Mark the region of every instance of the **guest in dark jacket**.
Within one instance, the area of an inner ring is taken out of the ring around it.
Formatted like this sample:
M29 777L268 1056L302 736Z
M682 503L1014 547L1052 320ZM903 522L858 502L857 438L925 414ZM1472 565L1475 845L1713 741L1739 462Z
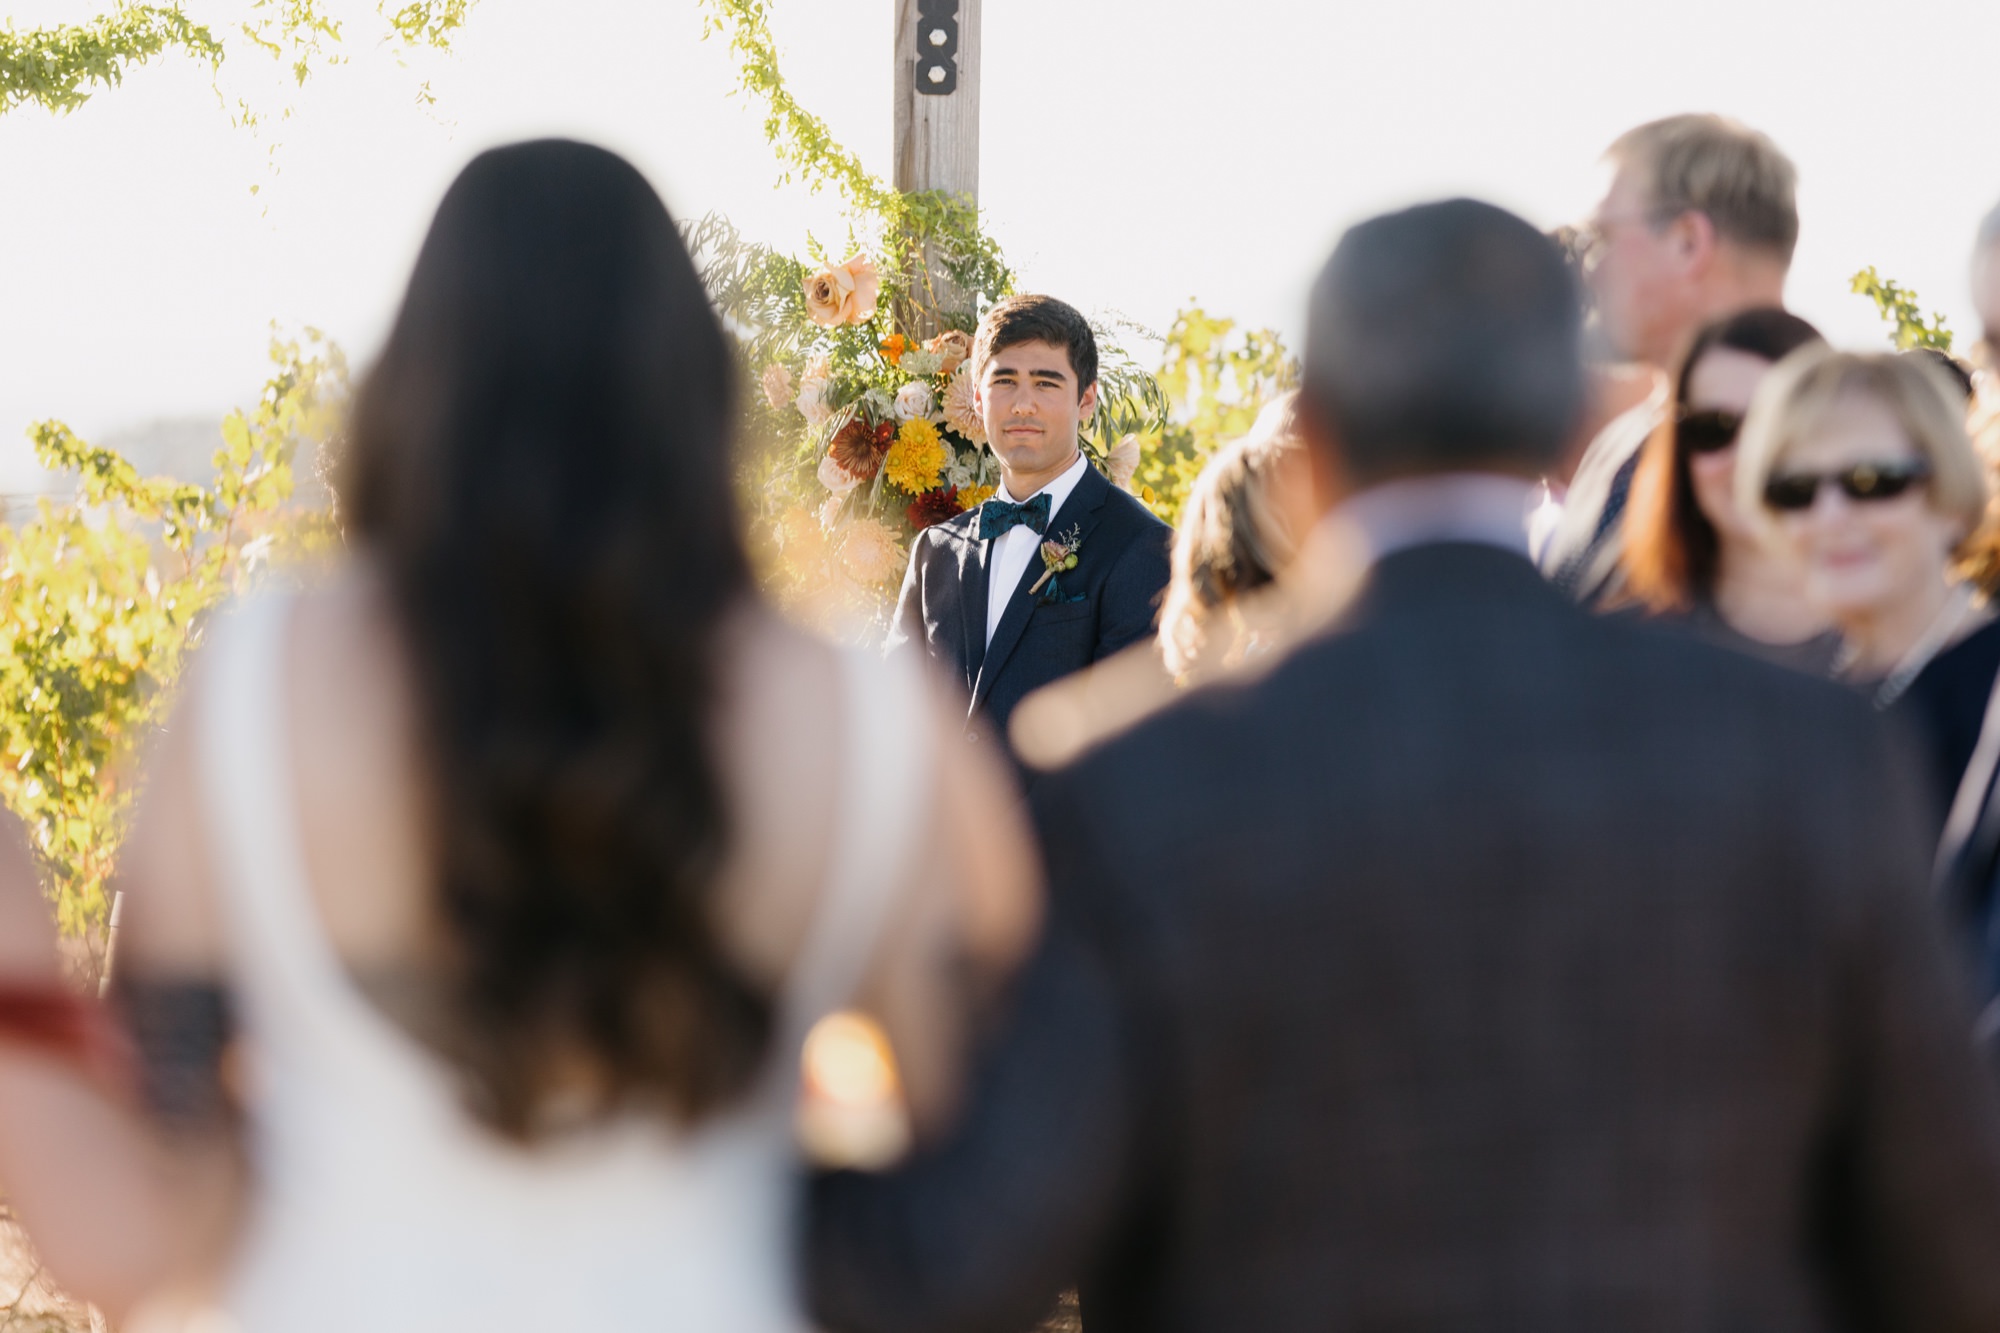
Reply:
M977 508L924 530L914 542L889 646L918 645L963 689L968 702L967 738L1005 745L1009 716L1023 696L1151 635L1167 579L1171 529L1091 465L1079 446L1079 429L1093 413L1097 397L1097 351L1090 325L1074 308L1047 296L1019 296L996 305L981 322L972 356L978 406L1001 473L1000 493Z
M1924 894L1926 847L1904 764L1874 713L1846 691L1677 635L1581 612L1543 581L1524 555L1523 511L1580 410L1577 302L1558 254L1529 225L1491 206L1455 200L1365 222L1345 236L1315 290L1305 356L1307 440L1375 564L1346 614L1261 675L1203 689L1040 782L1033 798L1052 870L1053 922L959 1132L891 1176L830 1175L815 1183L806 1259L816 1315L831 1330L994 1330L1025 1327L1074 1278L1090 1333L1134 1330L1996 1329L2000 1316L2000 1110L1966 1043L1967 1010L1941 957Z
M1802 566L1804 596L1833 621L1846 640L1840 670L1882 708L1900 706L1928 742L1932 763L1928 788L1941 825L1970 761L2000 657L2000 628L1979 589L1956 572L1953 560L1983 522L1991 484L1966 430L1964 396L1936 365L1904 355L1839 353L1821 347L1801 349L1772 372L1745 424L1738 475L1740 504Z

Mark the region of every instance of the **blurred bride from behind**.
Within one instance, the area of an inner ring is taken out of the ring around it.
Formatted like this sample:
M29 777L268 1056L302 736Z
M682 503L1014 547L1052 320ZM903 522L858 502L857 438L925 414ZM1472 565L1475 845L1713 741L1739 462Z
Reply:
M968 1008L1026 950L1038 917L1034 854L1002 776L958 743L951 709L905 666L834 648L788 627L753 590L731 486L732 355L672 218L637 170L600 148L546 140L480 154L443 199L381 358L359 393L339 492L352 553L305 593L257 595L212 628L157 756L121 869L127 901L117 988L137 1058L130 1096L89 1012L63 1010L50 931L21 847L0 858L0 1179L53 1273L118 1321L166 1292L213 1305L247 1332L680 1328L803 1333L791 1262L795 1081L802 1035L828 1011L860 1005L887 1029L920 1135L952 1111Z

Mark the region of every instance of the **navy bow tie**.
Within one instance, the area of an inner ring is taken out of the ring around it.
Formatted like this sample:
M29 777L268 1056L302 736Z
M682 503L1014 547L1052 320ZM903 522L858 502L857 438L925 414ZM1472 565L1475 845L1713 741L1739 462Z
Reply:
M1017 526L1027 526L1038 534L1046 534L1051 516L1052 498L1049 493L1043 492L1022 503L1012 503L995 498L985 501L979 508L979 538L983 541L999 537Z

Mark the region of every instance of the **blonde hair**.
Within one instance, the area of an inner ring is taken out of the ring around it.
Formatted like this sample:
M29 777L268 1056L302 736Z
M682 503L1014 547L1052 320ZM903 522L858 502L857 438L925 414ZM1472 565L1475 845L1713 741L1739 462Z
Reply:
M1764 490L1787 450L1826 423L1845 394L1863 393L1889 410L1930 469L1928 496L1934 511L1962 521L1968 539L1983 519L1989 493L1988 477L1966 430L1963 397L1938 369L1923 360L1894 353L1843 353L1815 343L1792 353L1767 375L1754 397L1738 442L1736 497L1739 510L1770 531L1776 523L1764 500Z
M1272 582L1294 557L1305 534L1293 531L1273 485L1281 461L1302 447L1298 426L1297 393L1284 394L1263 409L1248 434L1213 454L1193 483L1181 514L1172 555L1172 573L1164 601L1158 638L1168 673L1182 680L1214 653L1210 638L1210 620L1256 588Z
M1800 230L1796 202L1797 173L1794 164L1767 136L1735 121L1714 114L1686 114L1656 120L1630 130L1613 142L1606 156L1643 174L1656 214L1671 216L1694 210L1708 216L1720 236L1741 246L1767 251L1789 266Z

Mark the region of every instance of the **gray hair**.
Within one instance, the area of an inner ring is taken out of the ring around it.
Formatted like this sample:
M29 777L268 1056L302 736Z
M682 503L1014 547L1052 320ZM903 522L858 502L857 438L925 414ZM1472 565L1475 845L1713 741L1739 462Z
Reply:
M1541 473L1557 463L1580 416L1585 389L1581 358L1582 300L1576 280L1555 243L1524 220L1490 204L1457 198L1367 220L1346 232L1313 287L1305 355L1305 392L1337 430L1344 468L1360 479L1481 467Z
M1712 114L1686 114L1649 122L1622 135L1607 152L1614 162L1634 167L1646 182L1654 208L1669 216L1692 210L1708 216L1720 236L1737 244L1765 250L1789 266L1800 227L1796 204L1797 171L1790 159L1766 136L1735 121Z

